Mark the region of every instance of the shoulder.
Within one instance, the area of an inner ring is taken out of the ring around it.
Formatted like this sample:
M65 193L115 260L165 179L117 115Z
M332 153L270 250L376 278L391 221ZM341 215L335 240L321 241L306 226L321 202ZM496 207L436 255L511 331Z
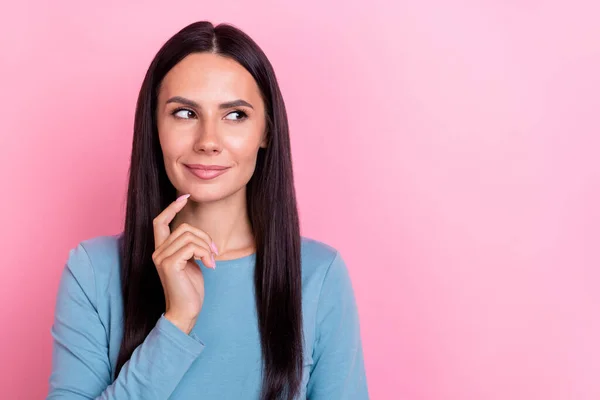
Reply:
M302 261L311 264L317 263L330 262L334 259L338 252L336 248L329 244L306 236L301 236L301 249Z
M330 285L329 281L334 285L350 285L348 270L344 259L338 249L327 243L308 237L302 236L302 248L301 253L304 294L308 296L314 295L318 298L324 285Z
M81 251L85 251L90 258L90 260L96 263L105 263L106 261L113 262L117 260L119 255L119 240L122 234L123 233L97 236L85 239L79 242L78 246L75 248L81 248Z
M348 269L340 251L331 245L311 238L302 237L302 291L303 313L304 322L307 328L305 332L308 343L315 343L316 338L328 336L328 332L335 331L336 327L344 326L344 329L354 329L354 325L357 320L357 307L353 287Z
M110 286L120 287L120 274L119 239L122 233L112 235L101 235L81 240L77 245L69 250L67 262L65 268L65 272L72 276L78 284L88 295L93 302L98 296L98 292L106 292Z

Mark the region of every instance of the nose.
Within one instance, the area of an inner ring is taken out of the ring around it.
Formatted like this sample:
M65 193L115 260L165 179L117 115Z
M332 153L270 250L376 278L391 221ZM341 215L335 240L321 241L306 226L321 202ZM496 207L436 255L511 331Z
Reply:
M221 146L219 142L219 138L218 129L216 123L211 121L208 118L203 120L203 121L199 126L197 137L195 142L194 149L197 152L209 154L215 153L219 153L221 150Z

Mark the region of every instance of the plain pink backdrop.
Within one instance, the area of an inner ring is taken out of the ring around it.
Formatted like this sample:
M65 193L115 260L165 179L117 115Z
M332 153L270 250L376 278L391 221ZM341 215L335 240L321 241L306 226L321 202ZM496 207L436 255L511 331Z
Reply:
M303 234L337 246L347 260L358 300L370 392L373 399L502 399L591 400L600 398L600 135L600 7L593 1L314 1L209 1L80 2L19 1L0 5L0 85L1 269L0 390L4 399L36 399L45 397L51 359L51 326L58 279L71 247L89 237L121 231L136 96L149 62L165 40L188 23L204 19L235 24L251 35L265 51L275 67L289 113Z

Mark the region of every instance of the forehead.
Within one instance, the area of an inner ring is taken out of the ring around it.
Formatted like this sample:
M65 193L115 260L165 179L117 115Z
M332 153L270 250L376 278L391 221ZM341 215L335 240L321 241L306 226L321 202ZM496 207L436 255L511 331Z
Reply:
M175 95L182 96L202 102L217 102L228 101L240 98L256 103L260 98L260 91L252 75L235 60L212 53L192 53L184 58L170 70L164 78L160 88L159 98L162 102Z

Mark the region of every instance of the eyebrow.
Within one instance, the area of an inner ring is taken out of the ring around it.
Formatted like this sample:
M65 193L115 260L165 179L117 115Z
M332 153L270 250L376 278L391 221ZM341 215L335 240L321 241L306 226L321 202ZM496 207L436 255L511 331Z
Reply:
M166 101L165 105L166 104L176 102L174 103L179 103L190 106L190 107L201 108L199 104L192 100L179 96L174 96ZM245 106L253 109L253 106L249 103L241 99L239 99L229 102L222 103L219 105L219 109L225 109L237 107L241 106Z

